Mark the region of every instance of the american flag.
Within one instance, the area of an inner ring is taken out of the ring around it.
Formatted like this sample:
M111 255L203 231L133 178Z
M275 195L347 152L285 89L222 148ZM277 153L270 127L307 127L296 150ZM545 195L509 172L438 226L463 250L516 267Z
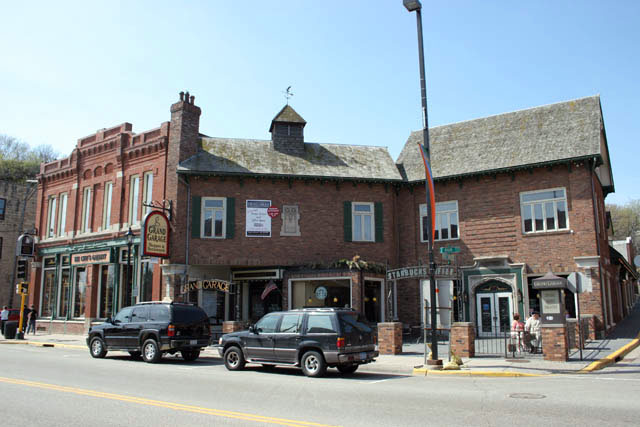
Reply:
M262 293L260 298L263 300L267 297L270 292L277 289L277 288L276 284L272 281L269 281Z

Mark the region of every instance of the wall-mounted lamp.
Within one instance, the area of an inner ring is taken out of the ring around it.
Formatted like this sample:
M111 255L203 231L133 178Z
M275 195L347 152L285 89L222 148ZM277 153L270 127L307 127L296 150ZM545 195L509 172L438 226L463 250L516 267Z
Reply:
M519 288L517 291L517 293L518 303L522 303L523 301L523 297L522 292Z
M338 298L336 297L334 297L333 300L334 303L337 303L338 302Z

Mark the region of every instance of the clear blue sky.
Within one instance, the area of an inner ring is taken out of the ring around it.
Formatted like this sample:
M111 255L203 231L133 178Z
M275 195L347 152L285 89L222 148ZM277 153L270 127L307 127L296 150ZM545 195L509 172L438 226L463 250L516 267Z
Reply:
M196 96L196 103L203 109L200 131L211 136L269 139L269 123L285 102L282 92L291 84L294 94L290 104L306 119L305 140L314 142L386 146L395 160L411 130L421 129L419 85L415 15L405 11L401 0L353 0L187 1L85 1L4 2L0 19L0 132L17 137L33 145L50 144L66 157L81 137L126 121L133 123L135 133L148 130L169 119L169 106L185 88ZM606 202L622 204L640 198L639 161L640 110L639 101L640 1L456 1L423 2L429 123L435 126L598 94L601 98L616 190Z

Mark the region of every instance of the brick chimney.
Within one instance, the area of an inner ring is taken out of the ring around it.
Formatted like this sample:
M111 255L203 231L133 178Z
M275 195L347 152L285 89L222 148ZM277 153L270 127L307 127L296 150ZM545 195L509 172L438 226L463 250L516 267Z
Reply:
M180 264L185 262L185 242L188 217L177 213L187 212L188 201L186 187L178 179L177 169L178 165L196 154L201 150L201 140L199 132L199 120L202 110L194 104L195 97L186 92L179 92L180 100L170 106L171 118L167 151L166 186L166 199L173 201L173 214L170 248L170 264Z
M272 135L272 144L274 149L287 154L300 155L304 154L304 135L303 130L306 122L288 103L276 116L272 121L269 131Z

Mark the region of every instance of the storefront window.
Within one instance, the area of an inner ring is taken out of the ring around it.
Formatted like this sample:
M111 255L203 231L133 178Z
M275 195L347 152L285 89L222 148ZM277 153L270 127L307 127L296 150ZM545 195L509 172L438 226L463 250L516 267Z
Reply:
M76 318L84 317L85 305L86 290L87 282L87 272L85 267L80 267L75 269L75 280L73 300L73 317Z
M150 262L141 262L141 288L140 301L152 301L153 272L154 268L154 264Z
M115 284L115 265L102 265L100 268L100 299L99 318L107 318L113 316L113 304Z
M56 274L56 269L47 269L49 270L44 270L44 274L42 286L42 300L40 308L42 318L43 317L48 317L52 316L53 311L55 282Z
M256 321L266 314L272 312L282 310L282 302L281 281L267 280L253 280L249 282L249 317L252 322ZM275 284L275 288L271 287Z
M70 279L70 273L69 268L63 268L61 274L60 287L59 298L58 317L63 318L67 318L69 313L70 287L71 284Z
M292 282L292 308L315 307L351 307L351 283L349 279L322 279L320 280L296 280Z

